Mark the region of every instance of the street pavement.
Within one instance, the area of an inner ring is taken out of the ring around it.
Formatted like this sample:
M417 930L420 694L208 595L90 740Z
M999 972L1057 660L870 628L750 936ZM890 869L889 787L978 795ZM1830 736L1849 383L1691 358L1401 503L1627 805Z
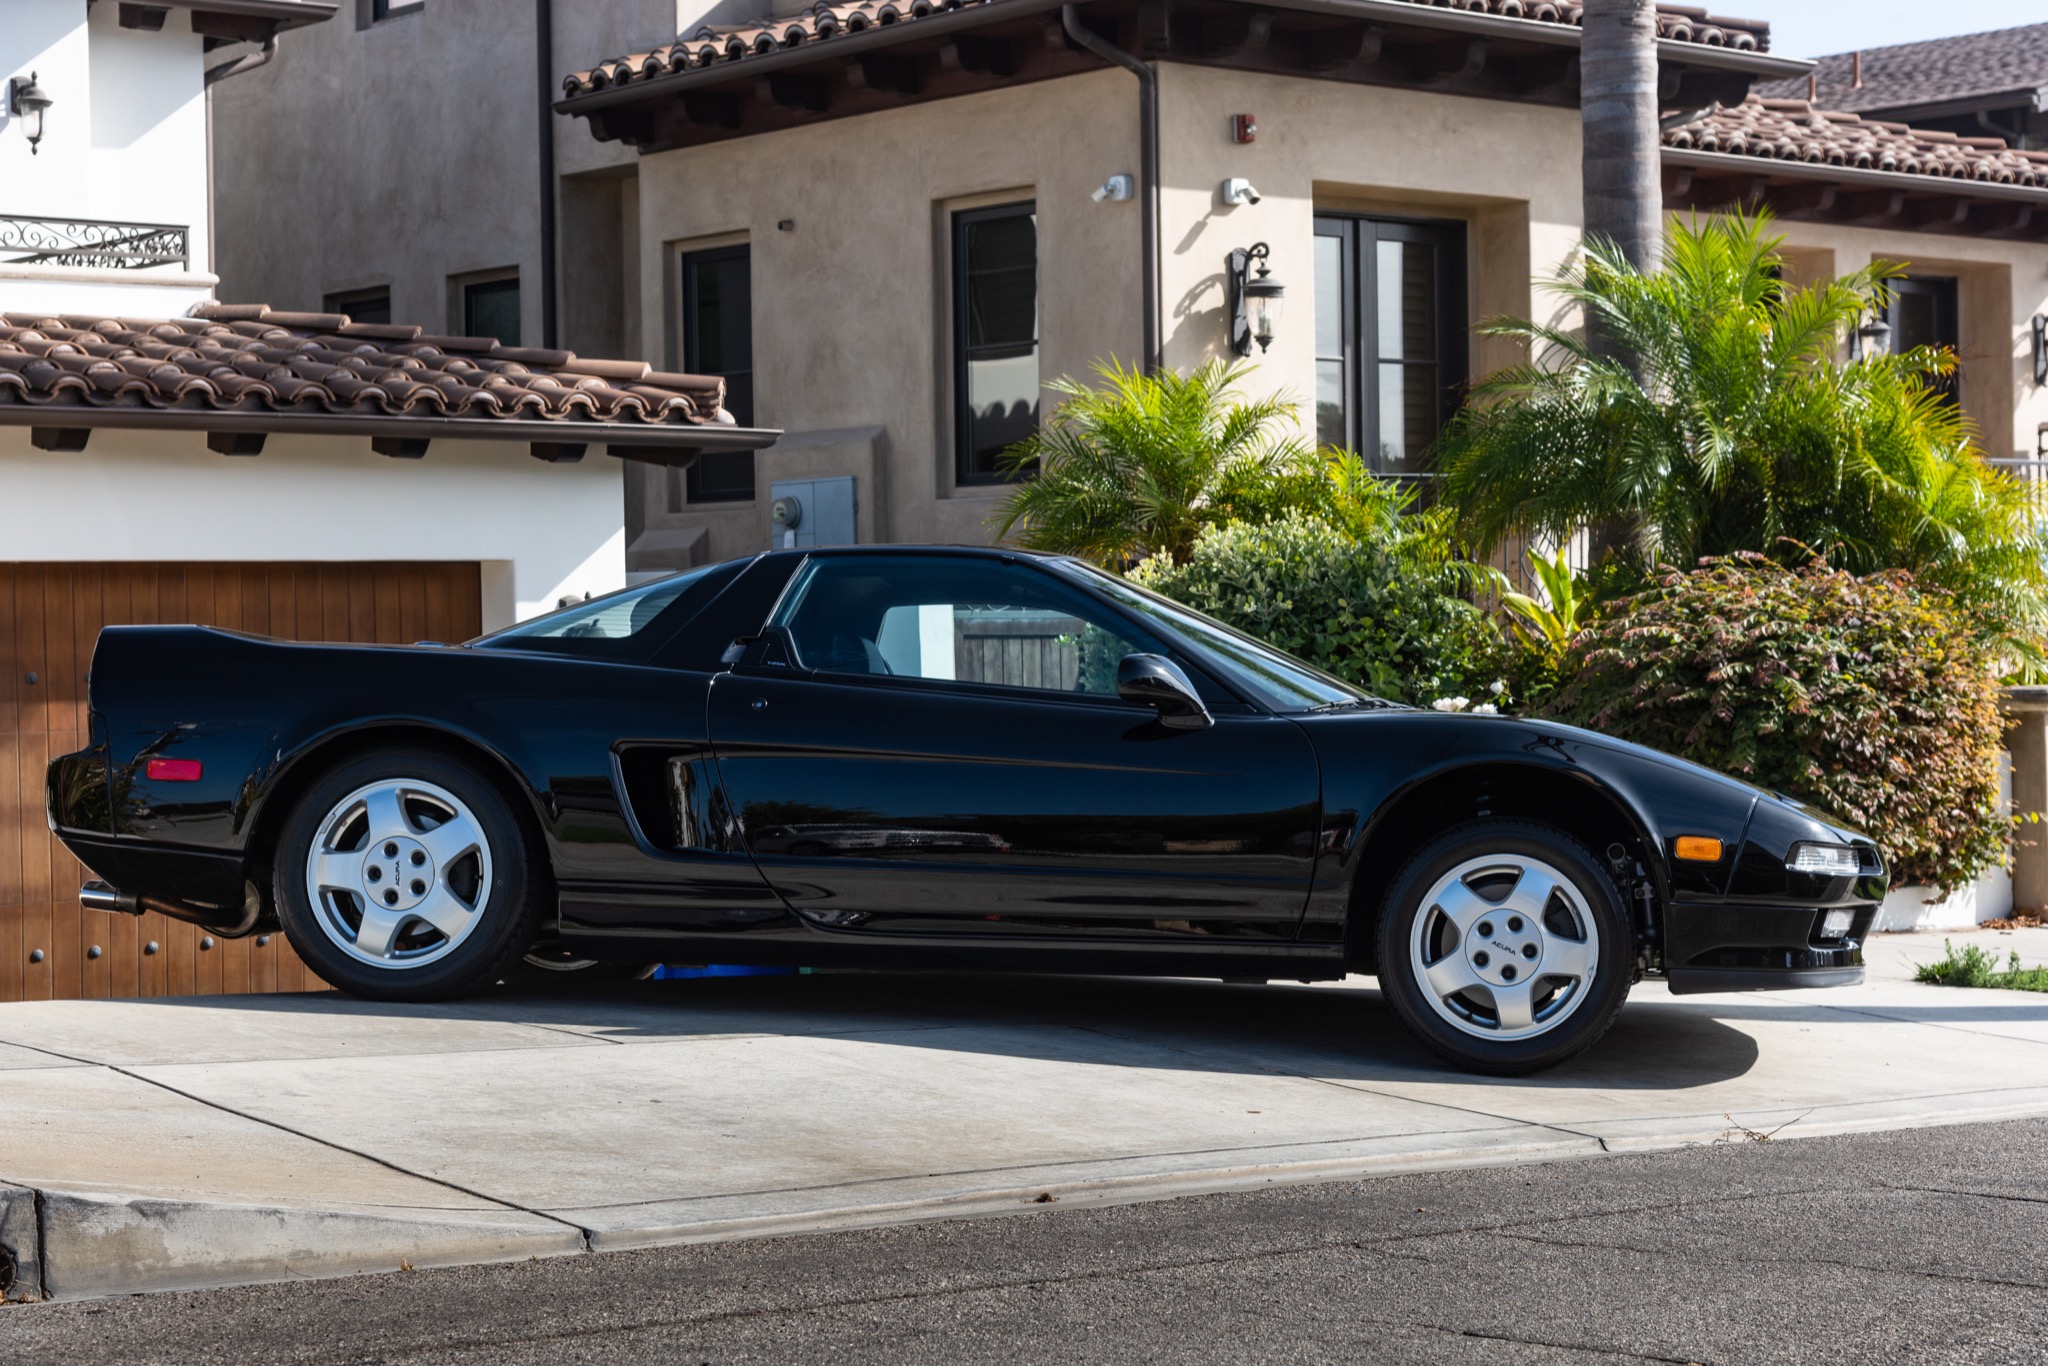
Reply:
M1312 1181L1709 1145L1764 1132L1791 1137L2048 1114L2048 996L1917 986L1909 965L1939 955L1940 937L1884 936L1873 945L1872 982L1855 989L1673 999L1657 984L1640 985L1612 1032L1588 1055L1540 1076L1508 1082L1445 1071L1397 1030L1369 978L1322 986L853 973L652 983L614 994L501 995L429 1007L387 1006L336 996L0 1005L0 1248L12 1251L9 1295L70 1298L535 1257L1017 1211L1052 1195L1063 1208ZM2048 930L1972 938L2042 962Z
M0 1360L44 1365L185 1362L480 1364L736 1362L941 1363L991 1361L1601 1363L2040 1363L2048 1337L2048 1121L2030 1120L1802 1140L1729 1140L1666 1153L1419 1174L1002 1217L80 1303L0 1306Z

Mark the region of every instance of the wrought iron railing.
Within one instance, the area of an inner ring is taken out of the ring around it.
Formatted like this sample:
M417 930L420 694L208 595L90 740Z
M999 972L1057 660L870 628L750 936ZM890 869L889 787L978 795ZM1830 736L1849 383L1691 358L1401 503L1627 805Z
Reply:
M189 261L189 230L187 226L159 224L51 218L0 214L0 264L40 264L103 269L140 269L164 265L187 265Z

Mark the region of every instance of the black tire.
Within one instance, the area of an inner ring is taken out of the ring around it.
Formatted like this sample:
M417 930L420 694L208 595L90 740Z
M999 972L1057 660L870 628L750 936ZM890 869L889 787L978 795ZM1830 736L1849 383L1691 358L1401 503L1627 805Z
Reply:
M375 751L341 762L301 796L282 828L275 859L274 896L284 931L300 956L321 978L342 991L376 1000L426 1002L479 992L500 980L535 941L542 911L541 877L537 877L525 834L505 794L461 760L424 748ZM396 908L370 907L380 917L372 930L363 895L373 889L363 880L347 889L317 892L308 882L327 875L318 870L348 867ZM399 826L384 825L393 841L372 849L369 800L353 805L364 793L391 793ZM473 847L440 866L438 850L466 841ZM452 928L450 933L413 913L430 913ZM329 861L315 864L316 841ZM389 861L377 857L383 849L396 851Z
M1612 1024L1632 985L1635 949L1630 919L1612 880L1586 848L1560 831L1526 820L1491 819L1460 826L1429 843L1403 867L1390 888L1380 916L1378 940L1380 990L1404 1026L1432 1051L1461 1068L1496 1075L1524 1075L1553 1066L1591 1046Z

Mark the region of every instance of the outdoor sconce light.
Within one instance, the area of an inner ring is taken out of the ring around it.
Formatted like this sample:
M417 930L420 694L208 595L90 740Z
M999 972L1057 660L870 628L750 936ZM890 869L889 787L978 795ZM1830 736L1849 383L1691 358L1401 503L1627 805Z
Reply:
M2034 381L2037 386L2048 385L2048 314L2036 314L2032 319L2032 352Z
M1892 329L1881 313L1873 313L1851 334L1850 359L1857 360L1869 356L1883 355L1889 352Z
M34 129L27 134L32 154L37 154L44 130L44 112L55 102L38 86L36 73L32 72L28 78L14 77L9 80L9 110L12 115L25 117L32 114L35 120Z
M1262 242L1247 249L1233 249L1225 260L1230 316L1230 348L1238 356L1249 356L1255 340L1262 353L1267 349L1276 332L1283 305L1284 285L1270 275L1268 264L1270 253L1268 245ZM1249 275L1253 261L1259 263L1256 276Z

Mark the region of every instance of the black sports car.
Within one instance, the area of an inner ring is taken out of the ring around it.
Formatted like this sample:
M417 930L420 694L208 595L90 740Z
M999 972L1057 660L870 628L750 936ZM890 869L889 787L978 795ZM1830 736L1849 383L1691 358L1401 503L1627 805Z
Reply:
M82 900L105 911L157 910L232 936L279 926L324 979L359 996L422 1001L486 988L530 954L547 961L848 965L1306 979L1374 972L1401 1020L1444 1057L1504 1074L1552 1065L1600 1036L1639 977L1662 974L1674 992L1831 985L1861 980L1861 946L1887 882L1877 848L1801 805L1659 753L1553 723L1400 707L1375 698L1194 612L1078 562L995 549L878 547L768 553L647 583L457 646L310 646L193 627L116 627L101 634L90 678L91 745L50 765L52 827L97 876Z

